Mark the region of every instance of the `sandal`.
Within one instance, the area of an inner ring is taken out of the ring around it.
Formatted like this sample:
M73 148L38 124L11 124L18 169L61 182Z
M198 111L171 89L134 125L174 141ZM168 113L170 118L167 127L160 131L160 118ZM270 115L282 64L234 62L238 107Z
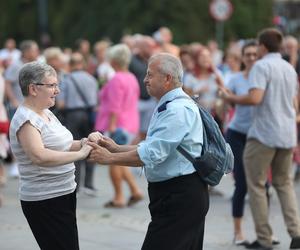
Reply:
M246 240L235 240L234 243L236 246L245 246L246 247L250 245L250 242Z
M113 201L109 201L103 205L105 206L103 207L108 208L122 208L126 205L122 204L118 204Z
M244 238L237 239L236 236L235 234L234 239L233 241L236 246L244 246L246 247L250 245L250 242L249 241L244 239Z
M127 206L131 206L135 204L143 199L143 197L144 196L140 195L138 196L134 197L136 196L131 196L128 201L127 204Z

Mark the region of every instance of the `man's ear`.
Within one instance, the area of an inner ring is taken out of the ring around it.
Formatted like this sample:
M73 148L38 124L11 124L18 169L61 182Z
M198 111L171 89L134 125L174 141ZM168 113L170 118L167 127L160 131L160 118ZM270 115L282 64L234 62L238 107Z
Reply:
M269 51L265 45L263 44L261 44L261 45L263 49L263 53L265 54L269 53Z
M165 77L166 81L165 79L165 86L167 90L172 89L173 85L173 77L171 75L167 74Z
M172 82L172 78L174 78L170 75L168 74L166 75L167 81L171 83Z

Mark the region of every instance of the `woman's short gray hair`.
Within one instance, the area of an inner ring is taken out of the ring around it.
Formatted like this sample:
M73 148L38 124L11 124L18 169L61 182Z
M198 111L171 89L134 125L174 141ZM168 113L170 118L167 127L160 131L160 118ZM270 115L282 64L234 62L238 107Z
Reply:
M22 93L24 96L28 96L28 86L31 84L42 83L45 77L53 76L57 76L56 72L53 67L45 63L35 61L28 63L24 64L20 71L19 76L19 82L21 89Z
M160 62L159 63L158 67L161 72L161 73L171 75L175 86L182 86L183 72L183 68L180 60L176 57L171 54L167 53L160 53L153 55L149 60L149 64L154 61L158 60Z
M130 62L131 58L131 52L127 45L123 44L117 44L108 49L108 53L107 56L109 61L112 61L122 68L127 68Z

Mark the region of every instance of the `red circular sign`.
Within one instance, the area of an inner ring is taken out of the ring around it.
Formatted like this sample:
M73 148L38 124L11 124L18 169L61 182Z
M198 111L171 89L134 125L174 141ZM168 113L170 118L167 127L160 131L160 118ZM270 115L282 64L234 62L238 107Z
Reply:
M228 19L231 15L233 11L233 7L230 1L228 0L212 0L209 7L210 13L212 17L218 21L224 21Z

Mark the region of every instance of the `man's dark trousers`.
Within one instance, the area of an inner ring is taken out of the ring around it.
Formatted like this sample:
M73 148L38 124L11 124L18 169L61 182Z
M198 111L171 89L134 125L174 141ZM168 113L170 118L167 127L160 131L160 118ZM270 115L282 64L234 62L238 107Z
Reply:
M209 198L207 186L196 173L173 178L169 180L161 182L153 182L148 184L148 189L150 200L149 207L152 219L149 225L148 230L141 250L164 250L168 249L177 250L201 250L203 247L203 237L204 233L205 217L208 211L209 205Z

